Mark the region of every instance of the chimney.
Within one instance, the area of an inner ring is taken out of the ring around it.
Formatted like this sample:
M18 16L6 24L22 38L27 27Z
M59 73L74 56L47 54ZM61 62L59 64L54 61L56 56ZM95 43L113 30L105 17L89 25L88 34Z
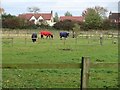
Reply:
M51 14L53 14L53 11L51 9Z
M112 12L110 11L109 15L112 15Z

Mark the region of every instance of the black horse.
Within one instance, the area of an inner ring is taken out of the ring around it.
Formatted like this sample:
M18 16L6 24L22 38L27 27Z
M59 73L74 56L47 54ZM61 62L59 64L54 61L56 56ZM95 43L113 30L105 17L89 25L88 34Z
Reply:
M37 37L37 33L33 33L31 37L32 38L32 42L36 42Z

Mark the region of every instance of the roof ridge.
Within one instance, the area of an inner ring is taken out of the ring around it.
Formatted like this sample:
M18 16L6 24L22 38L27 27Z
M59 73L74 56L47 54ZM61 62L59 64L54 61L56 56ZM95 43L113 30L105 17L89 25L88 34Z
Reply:
M52 14L50 13L25 13L21 14L18 15L21 15L32 14Z

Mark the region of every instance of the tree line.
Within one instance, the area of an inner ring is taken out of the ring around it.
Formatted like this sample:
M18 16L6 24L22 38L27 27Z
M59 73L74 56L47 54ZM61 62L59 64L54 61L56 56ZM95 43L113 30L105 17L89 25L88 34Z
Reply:
M112 23L110 21L108 17L107 16L108 10L103 7L97 6L96 6L92 8L88 8L82 12L82 16L84 17L84 22L78 22L67 20L63 21L59 21L59 18L57 13L55 13L55 21L57 21L57 22L54 26L55 28L60 29L69 30L73 30L73 26L74 28L76 23L79 25L80 29L85 30L102 30L100 29L105 30L107 30L115 28L117 28L117 24L116 26ZM72 16L72 15L71 13L67 11L64 15L67 16Z
M68 20L60 21L58 15L56 11L54 19L55 23L56 22L52 28L54 28L59 30L63 29L61 30L73 30L73 29L75 26L75 24L78 24L79 28L83 30L98 30L102 29L103 30L107 30L112 28L116 28L114 26L109 20L106 15L108 11L108 10L104 8L99 6L96 6L92 8L88 8L82 12L82 16L84 17L84 21L83 22L79 22ZM32 21L28 21L24 19L20 18L19 17L8 14L4 14L6 13L2 14L2 27L4 28L17 29L15 28L22 29L30 29L45 28L51 28L51 27L47 25L44 23L43 23L40 25L35 25ZM63 15L68 16L72 16L72 14L68 11ZM28 7L29 11L34 11L34 8L29 8ZM35 8L35 13L36 12L37 12L36 10L40 10L39 8Z

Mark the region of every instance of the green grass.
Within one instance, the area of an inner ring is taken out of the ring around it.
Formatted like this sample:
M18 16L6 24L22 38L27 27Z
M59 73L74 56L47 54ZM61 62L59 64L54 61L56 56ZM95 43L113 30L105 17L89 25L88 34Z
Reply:
M25 46L24 39L14 39L13 48L10 43L9 45L3 43L3 63L38 63L45 63L43 62L52 63L60 63L71 62L76 63L80 62L81 57L84 56L90 56L92 62L96 61L98 59L102 60L104 62L117 62L118 56L118 49L117 44L111 44L111 41L103 41L106 42L103 46L99 45L99 42L95 44L91 42L90 44L86 43L85 40L83 39L78 39L78 41L76 45L74 42L76 40L72 39L67 39L65 42L65 46L64 44L64 40L54 39L56 40L40 40L40 41L36 43L32 43L30 39L27 42ZM65 49L70 49L68 50L63 50ZM85 43L83 43L84 41Z
M23 38L14 38L13 41L13 47L10 41L6 39L4 39L2 49L2 60L3 64L26 64L51 63L77 63L81 63L81 57L84 56L88 56L90 57L90 61L94 63L97 62L118 62L118 45L116 44L112 44L112 40L111 39L107 40L104 40L103 45L102 47L99 43L99 40L95 39L89 39L91 40L86 39L78 38L76 43L75 39L71 38L71 37L64 41L65 40L60 40L58 36L57 36L57 32L54 32L56 35L54 39L42 39L44 40L39 39L36 43L32 43L30 38L28 38L26 44L25 43L25 39ZM80 69L4 69L3 72L3 87L31 87L50 88L76 88L80 87ZM98 68L100 69L95 68L91 68L90 72L89 85L90 88L111 88L118 87L117 81L118 79L118 72L117 68L107 68L107 66L104 68Z

